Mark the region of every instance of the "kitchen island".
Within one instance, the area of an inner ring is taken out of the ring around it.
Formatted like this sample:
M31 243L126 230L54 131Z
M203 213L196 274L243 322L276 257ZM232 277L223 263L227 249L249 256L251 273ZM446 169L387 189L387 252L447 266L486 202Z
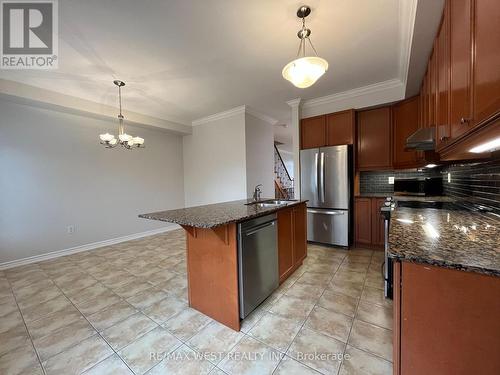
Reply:
M389 255L394 261L394 335L393 342L394 374L487 374L500 373L500 358L498 354L500 346L500 218L493 212L486 212L447 201L443 209L397 207L391 216L389 239Z
M180 209L143 214L138 217L180 224L185 229L187 236L187 268L189 305L200 312L237 331L240 329L240 306L238 252L238 224L260 217L275 213L277 218L278 269L280 282L284 281L295 269L299 267L306 256L306 210L305 201L280 201L273 204L271 199L263 199L258 202L250 200L241 200Z

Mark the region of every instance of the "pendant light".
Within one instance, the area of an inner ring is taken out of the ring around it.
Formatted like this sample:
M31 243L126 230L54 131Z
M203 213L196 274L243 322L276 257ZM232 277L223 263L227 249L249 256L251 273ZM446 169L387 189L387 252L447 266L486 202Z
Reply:
M118 80L114 80L113 83L118 86L119 102L119 116L118 114L119 125L118 140L114 135L107 133L99 135L100 142L104 147L109 148L113 148L119 145L127 149L140 148L144 148L144 139L140 137L134 137L130 135L125 133L124 128L124 117L122 114L121 91L121 87L125 86L125 82Z
M312 9L308 6L301 6L297 11L297 17L302 18L302 28L298 31L297 35L300 40L299 48L297 54L297 58L289 63L283 68L282 73L283 77L294 85L299 88L306 88L311 86L328 70L328 62L324 59L318 56L316 51L310 39L311 30L305 27L305 19L310 13ZM306 56L306 47L307 41L315 55L313 56Z

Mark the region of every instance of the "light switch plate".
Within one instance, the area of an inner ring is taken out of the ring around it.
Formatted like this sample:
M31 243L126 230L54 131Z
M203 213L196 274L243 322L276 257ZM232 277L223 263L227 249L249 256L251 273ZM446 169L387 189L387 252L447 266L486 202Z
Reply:
M389 178L388 176L388 184L389 184L393 185L394 183L395 176L394 178L394 176L390 176Z

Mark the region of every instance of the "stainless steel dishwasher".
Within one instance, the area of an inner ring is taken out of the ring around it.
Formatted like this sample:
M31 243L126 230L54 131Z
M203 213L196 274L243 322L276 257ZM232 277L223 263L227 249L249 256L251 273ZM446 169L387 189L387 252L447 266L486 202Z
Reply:
M238 224L238 256L239 278L239 300L240 317L243 319L261 303L279 286L277 236L277 218L276 214L271 214L246 221Z

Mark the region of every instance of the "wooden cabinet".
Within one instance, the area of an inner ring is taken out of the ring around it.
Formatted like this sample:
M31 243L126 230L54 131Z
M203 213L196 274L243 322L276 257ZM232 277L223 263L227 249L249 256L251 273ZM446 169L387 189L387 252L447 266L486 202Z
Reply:
M500 4L499 0L476 0L474 3L474 45L473 82L473 102L474 106L473 117L473 126L478 125L487 120L499 112L500 108Z
M361 244L370 245L371 243L372 224L371 221L372 217L371 212L371 198L355 198L355 240L356 244Z
M301 121L301 149L306 149L311 148L322 147L326 145L326 115L303 119Z
M449 5L445 4L444 12L442 21L437 38L436 48L437 60L437 87L436 110L436 146L437 150L446 145L450 138L449 107L449 72L450 68L449 59Z
M297 267L300 265L307 255L307 213L305 204L301 204L293 207L294 234L294 250L293 252L294 266Z
M307 248L306 237L307 233L306 220L306 204L301 204L296 206L279 210L277 213L278 227L278 250L279 278L281 283L302 264L303 259L307 256Z
M395 263L394 272L395 287L394 292L394 374L410 375L431 374L498 374L500 370L500 357L498 353L500 346L500 285L499 277L402 261Z
M355 132L355 113L353 109L345 111L334 113L327 115L326 120L326 133L327 145L330 146L350 144L354 144Z
M372 217L372 234L371 239L372 245L379 247L384 247L384 218L380 213L380 209L384 204L385 198L371 198L372 209L371 213Z
M356 245L367 246L381 248L384 244L384 223L381 215L380 214L380 207L385 203L385 198L356 197L355 200L355 241Z
M417 131L419 127L418 116L419 118L419 107L420 97L419 96L394 104L392 108L393 128L393 168L411 168L417 166L418 158L417 151L411 150L405 150L406 141L407 137Z
M326 115L307 118L301 120L301 149L350 144L354 144L355 134L355 111L351 109Z
M358 112L357 125L357 166L359 170L380 170L392 168L392 137L391 114L391 107L387 106L381 108L363 111Z
M450 119L451 138L453 139L458 137L465 133L468 129L471 116L471 87L472 61L471 56L472 38L472 0L449 1L450 15Z

